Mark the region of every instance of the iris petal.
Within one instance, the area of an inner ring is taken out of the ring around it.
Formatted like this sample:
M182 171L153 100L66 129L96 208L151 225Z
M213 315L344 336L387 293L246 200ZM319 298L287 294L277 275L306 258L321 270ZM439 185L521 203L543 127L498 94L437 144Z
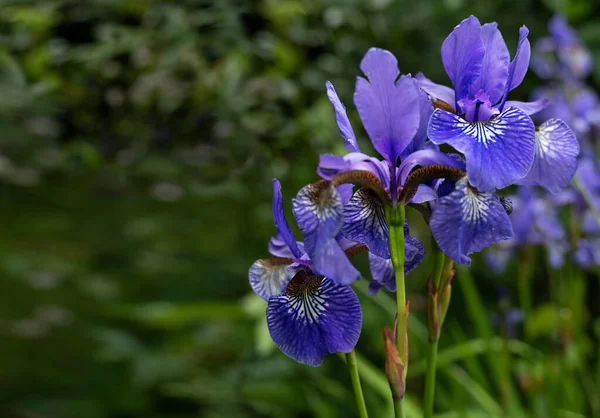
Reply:
M346 112L345 106L341 102L332 84L328 80L326 84L327 95L334 108L337 123L340 135L342 137L345 148L351 152L360 152L358 144L354 133Z
M397 159L415 136L420 123L419 92L410 76L402 76L396 83L399 73L396 58L388 51L376 48L370 48L359 66L367 78L357 77L354 101L364 126L375 148L391 166L395 166Z
M281 184L277 179L273 179L273 199L272 208L273 216L278 233L278 235L285 243L293 254L295 258L300 258L302 254L299 249L290 227L285 218L283 209L281 188Z
M266 300L273 296L282 294L295 273L287 268L291 261L290 259L278 258L260 259L253 263L249 270L249 279L251 287L257 295Z
M349 284L360 278L360 274L349 261L336 239L343 225L343 204L340 193L327 182L321 181L314 184L306 186L299 191L293 202L293 212L297 222L304 236L304 245L316 272L340 284Z
M525 26L521 26L519 33L519 39L516 53L509 67L508 78L505 87L502 101L499 107L501 111L503 110L507 99L508 93L521 84L528 69L531 53L531 49L530 44L527 38L529 31Z
M499 30L496 23L488 23L481 26L481 37L485 50L485 54L482 63L481 76L475 81L471 87L471 95L474 96L481 90L487 94L491 103L495 104L501 99L508 74L509 62L509 51Z
M430 226L433 235L442 251L453 260L460 264L470 264L470 259L467 255L480 250L499 241L514 236L510 220L498 198L495 194L491 193L478 192L470 187L466 178L457 181L455 190L445 197L440 199L432 214Z
M542 99L536 100L532 102L508 101L506 103L506 107L514 107L519 109L528 115L532 115L540 112L546 108L550 103L549 99L544 98Z
M363 188L358 190L353 196L344 208L344 225L342 229L342 233L346 239L367 245L369 251L381 257L390 258L388 239L388 228L385 216L384 208L378 197L368 190Z
M471 183L481 191L492 191L496 188L500 189L512 184L526 175L533 162L535 151L535 129L532 121L525 113L515 108L508 108L495 119L488 122L468 122L453 114L437 109L430 120L429 129L429 136L432 142L439 144L447 143L465 155L467 172Z
M421 89L422 89L434 100L438 99L443 101L448 104L454 108L455 104L455 96L454 91L450 88L446 86L435 83L426 77L423 73L420 72L416 74L415 78L418 82Z
M573 177L577 169L577 157L579 154L579 145L575 136L568 126L562 121L558 119L552 119L539 126L535 134L536 141L534 162L529 172L526 177L518 182L522 185L539 185L554 193L557 193L568 185Z
M280 235L271 238L268 245L269 251L273 256L285 258L294 258L295 256ZM296 243L301 253L304 253L304 243L296 241Z
M369 256L370 267L372 276L372 280L369 286L369 292L372 296L377 293L381 287L385 287L391 292L396 292L396 285L394 271L392 262L390 258L381 258L370 251ZM420 241L409 234L408 223L405 223L404 229L405 241L405 255L404 274L407 275L420 264L424 257L425 253L425 249L423 245Z
M472 16L462 21L444 41L441 49L443 65L454 87L455 93L455 100L468 97L472 86L481 75L483 61L485 53L485 48L481 38L481 27L480 23L476 17Z
M328 279L310 275L302 270L294 278L288 287L286 294L270 298L267 310L267 323L270 334L277 347L285 354L298 362L314 366L320 365L327 354L350 352L355 346L359 338L362 324L362 313L357 296L349 286L340 286Z

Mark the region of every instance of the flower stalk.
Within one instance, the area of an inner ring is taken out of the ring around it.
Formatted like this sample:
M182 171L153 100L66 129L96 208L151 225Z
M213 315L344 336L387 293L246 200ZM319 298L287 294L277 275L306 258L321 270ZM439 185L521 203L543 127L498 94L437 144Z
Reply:
M360 418L368 418L368 414L363 394L359 376L357 359L354 349L352 351L346 354L346 358L352 382L355 397Z
M405 256L405 237L404 233L405 213L405 207L402 201L399 205L392 207L386 205L386 216L389 232L389 242L391 258L395 276L396 286L397 318L397 329L401 331L396 333L396 345L400 361L403 364L402 377L403 386L398 393L393 393L395 400L395 409L397 417L404 417L405 415L403 400L404 396L408 363L408 342L407 329L408 305L406 301L404 272Z

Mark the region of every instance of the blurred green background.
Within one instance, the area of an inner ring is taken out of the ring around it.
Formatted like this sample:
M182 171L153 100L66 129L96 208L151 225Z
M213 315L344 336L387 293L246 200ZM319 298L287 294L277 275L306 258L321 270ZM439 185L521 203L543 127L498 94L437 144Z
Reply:
M600 4L592 1L342 0L221 1L43 0L0 2L0 284L0 418L248 417L355 417L350 381L341 358L332 356L318 369L294 363L272 346L264 321L265 303L250 291L246 273L253 260L267 256L267 240L274 232L271 210L271 178L281 179L287 211L298 188L315 180L319 153L344 153L323 84L332 80L354 123L362 148L369 145L351 102L360 58L371 45L389 49L398 57L402 73L423 72L435 81L447 83L438 51L443 40L463 18L474 13L482 22L497 21L511 51L515 50L519 26L527 24L532 40L546 35L546 22L556 11L564 12L600 63ZM599 299L598 272L581 272L569 266L554 273L543 266L541 250L533 248L501 277L490 274L481 258L475 258L471 272L458 270L450 313L440 343L440 366L436 405L442 416L503 416L561 417L600 416ZM371 299L365 293L367 281L361 280L356 289L364 305L364 328L358 347L363 363L363 384L372 417L383 417L390 412L387 384L383 377L383 326L393 321L394 304L388 292ZM432 256L407 278L411 310L411 345L409 375L409 415L419 413L423 387L425 286ZM503 314L517 304L515 287L524 263L533 267L535 311L526 320L527 331L503 327ZM540 81L531 73L511 98L524 100ZM425 225L415 217L413 233L428 243ZM600 83L600 66L596 66L591 84ZM357 261L368 276L366 257ZM547 288L550 276L559 290Z

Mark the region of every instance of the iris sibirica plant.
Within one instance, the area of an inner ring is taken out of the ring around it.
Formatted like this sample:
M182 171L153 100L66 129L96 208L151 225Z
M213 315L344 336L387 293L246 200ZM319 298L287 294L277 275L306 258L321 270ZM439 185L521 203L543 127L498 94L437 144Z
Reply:
M297 242L284 218L279 182L274 181L273 214L277 231L268 248L275 258L259 260L252 265L249 273L252 289L268 302L267 322L273 341L287 355L300 362L316 366L330 353L350 353L348 359L361 416L367 415L352 353L361 331L361 307L350 285L361 277L347 257L368 250L372 280L369 286L371 295L383 288L396 293L397 313L394 329L385 331L386 370L398 416L404 416L404 398L408 360L407 322L409 305L405 294L404 277L424 259L424 246L410 234L405 209L410 206L423 216L435 240L435 260L428 283L427 321L430 341L425 398L425 416L432 416L437 343L450 299L453 263L470 264L470 254L513 236L510 201L497 195L497 190L515 184L539 185L556 192L569 183L577 167L578 143L566 123L553 118L536 127L530 116L549 104L544 98L530 103L508 101L508 94L522 82L529 65L530 47L525 26L520 31L517 51L512 60L495 22L482 25L473 15L460 23L442 44L441 58L453 88L436 84L422 75L400 74L396 57L389 51L372 47L361 60L353 100L365 130L378 156L363 153L346 111L331 82L325 86L347 154L321 156L317 172L322 179L301 189L292 203L294 216L305 242ZM455 149L451 152L440 151L442 143Z

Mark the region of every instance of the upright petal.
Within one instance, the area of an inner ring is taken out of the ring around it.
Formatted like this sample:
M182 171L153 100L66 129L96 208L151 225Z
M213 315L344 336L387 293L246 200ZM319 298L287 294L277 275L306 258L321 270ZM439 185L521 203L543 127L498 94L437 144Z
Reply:
M321 181L314 184L306 186L299 191L293 202L293 212L297 222L304 236L304 246L316 273L328 277L335 282L341 284L349 284L360 278L360 274L348 259L336 239L343 225L343 202L339 193L329 182Z
M482 29L480 23L476 17L472 16L462 21L446 39L442 45L441 51L443 64L446 71L454 86L456 101L468 97L472 86L481 75L485 49L481 36Z
M412 140L405 149L401 152L401 159L405 158L409 155L424 148L427 137L427 131L429 120L433 112L433 107L430 99L427 93L419 88L419 83L413 78L413 82L416 88L419 92L419 99L418 104L419 108L420 120L419 126L415 135Z
M341 102L332 84L328 80L326 83L327 95L334 108L336 118L336 122L345 147L349 152L360 152L358 144L344 106Z
M415 78L418 82L421 89L422 89L430 96L432 100L438 99L443 101L448 104L454 108L455 104L455 95L454 91L450 88L446 86L435 83L429 79L421 72L416 74Z
M386 221L384 207L376 195L368 189L360 188L353 196L344 208L344 225L342 229L342 233L346 239L367 245L369 251L383 258L390 258L388 239L388 226Z
M467 255L480 250L501 240L512 237L513 232L510 220L498 198L495 194L491 193L478 192L469 185L465 177L457 182L455 191L440 199L432 214L430 225L433 236L444 253L459 264L470 264L470 259Z
M285 243L293 254L295 258L300 258L302 254L299 249L290 227L285 218L283 209L281 188L281 184L277 179L273 179L273 201L272 208L273 216L278 233L278 235Z
M270 297L280 295L284 292L288 284L296 272L286 268L291 264L292 260L283 258L272 258L270 259L260 259L253 263L249 270L249 279L251 287L256 294L265 300L269 300Z
M350 287L337 285L328 279L313 275L301 270L288 285L286 294L270 298L267 310L267 323L270 334L277 347L285 354L298 362L314 366L320 365L327 354L350 352L355 346L359 338L362 324L362 313L358 299Z
M496 23L486 23L481 28L481 37L485 50L485 54L482 63L481 76L475 81L471 87L471 95L474 96L481 90L487 94L491 103L494 104L498 103L503 94L508 74L509 62L509 51L499 30Z
M495 119L485 122L468 122L453 114L437 109L430 120L429 135L431 141L437 144L447 143L465 155L467 172L471 183L481 191L492 191L496 188L500 189L513 184L527 174L533 162L535 151L535 129L532 121L526 114L515 108L508 108Z
M535 133L535 156L533 164L527 176L517 183L524 185L536 185L541 186L553 193L557 193L568 185L573 177L577 169L577 158L579 154L579 145L575 136L568 126L562 121L558 119L551 119L538 127Z
M529 40L527 38L529 31L525 26L521 26L519 33L519 39L517 49L515 56L510 64L508 75L501 104L498 108L502 111L504 108L508 93L521 84L529 66L531 51Z
M395 165L397 159L416 134L420 121L419 112L419 93L410 76L403 76L396 83L399 73L396 58L388 51L375 48L371 48L362 60L360 67L367 79L358 76L356 84L354 101L364 126L375 148L390 165Z

